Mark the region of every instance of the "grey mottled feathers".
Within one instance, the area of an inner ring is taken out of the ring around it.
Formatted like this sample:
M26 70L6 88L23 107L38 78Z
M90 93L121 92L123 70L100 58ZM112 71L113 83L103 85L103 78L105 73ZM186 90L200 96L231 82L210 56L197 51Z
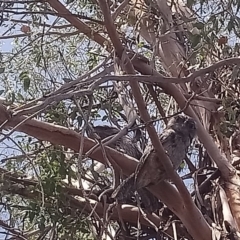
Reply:
M138 165L134 174L130 175L130 177L124 181L122 185L116 189L112 196L122 201L130 195L136 190L152 185L156 184L161 181L167 179L166 173L161 161L161 157L157 155L155 150L150 143L145 150L143 155ZM178 115L170 120L167 127L159 137L160 140L173 165L173 168L176 170L179 166L184 158L193 139L196 133L196 126L195 121L191 118L187 116L182 115ZM134 182L133 186L132 182ZM132 185L133 187L129 187Z
M142 156L142 152L141 151L133 140L132 138L127 135L125 135L117 140L117 141L110 144L109 147L122 152L126 154L139 160ZM145 188L141 188L138 192L141 199L141 202L144 206L144 208L152 212L156 210L158 207L158 199L150 192ZM94 134L95 133L99 136L101 140L102 140L110 136L117 134L119 131L117 128L109 126L94 126L91 130L88 126L87 131L87 133L90 138L94 138ZM120 186L124 185L126 189L127 195L129 197L122 196L123 201L129 200L134 195L134 191L132 191L134 188L134 178L127 180L123 180L123 182L128 181L124 184L122 183ZM93 134L92 129L95 132ZM120 197L118 200L119 200L120 203Z
M126 135L116 140L116 142L110 144L109 147L122 152L126 154L139 160L141 158L142 154L141 150L139 148L135 142L132 141L134 140L127 135ZM102 140L110 136L115 135L120 132L119 131L117 128L105 125L106 126L96 126L92 127L94 131L100 138ZM93 134L90 129L91 128L87 128L87 133L90 138L94 138Z

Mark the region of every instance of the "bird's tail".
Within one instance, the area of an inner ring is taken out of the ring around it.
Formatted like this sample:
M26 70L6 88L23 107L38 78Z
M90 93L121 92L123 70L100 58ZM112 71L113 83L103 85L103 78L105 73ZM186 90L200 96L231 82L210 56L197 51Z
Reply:
M126 203L130 201L133 196L135 196L135 191L137 191L139 195L141 204L142 207L150 212L155 212L159 207L159 202L157 198L150 192L145 188L140 188L142 187L137 188L137 186L135 182L135 174L132 174L119 185L114 192L113 192L111 197L116 199L119 203Z

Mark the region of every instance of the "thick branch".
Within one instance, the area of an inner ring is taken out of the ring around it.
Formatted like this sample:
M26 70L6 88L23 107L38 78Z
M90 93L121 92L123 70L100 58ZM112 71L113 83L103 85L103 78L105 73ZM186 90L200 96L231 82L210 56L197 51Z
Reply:
M161 161L166 171L173 181L177 187L181 196L184 201L185 210L188 217L191 215L191 219L184 219L183 214L177 215L183 222L192 236L196 239L211 239L211 233L210 228L201 214L194 204L188 191L180 178L177 174L173 169L170 160L166 154L160 141L153 125L152 124L148 124L146 128L149 134L152 143L158 155L161 156ZM124 70L129 74L135 74L135 71L127 55L124 51L124 49L118 35L111 16L109 8L106 1L102 0L98 2L102 10L104 17L104 21L110 38L112 42L118 56L123 62ZM140 114L145 123L149 123L151 120L141 93L138 82L130 82L131 89L137 105ZM193 226L191 220L200 225L198 230ZM205 232L205 235L202 234L203 228ZM186 209L188 205L189 209Z
M197 129L198 135L201 141L208 152L211 158L215 161L219 168L224 178L228 181L231 177L235 175L235 169L228 161L225 156L221 154L218 148L213 140L209 134L204 128L201 123L195 112L191 106L186 107L187 103L186 99L177 87L173 84L169 83L167 84L163 83L159 84L159 86L164 89L165 93L166 93L172 96L176 101L179 104L180 108L184 108L185 113L194 118L197 123ZM143 74L152 74L157 76L160 74L155 70L153 69L148 65L141 61L137 60L133 60L133 63L137 70Z
M48 0L49 5L59 13L59 17L60 16L64 18L68 21L74 26L87 36L88 38L93 40L100 44L100 45L104 47L105 47L105 45L110 52L111 46L111 45L107 39L106 39L96 32L86 24L81 21L76 17L74 17L70 11L60 2L57 0Z
M217 165L225 181L226 186L231 186L231 188L226 188L226 192L231 202L231 208L234 214L239 229L240 227L240 211L238 206L240 202L239 193L239 185L240 179L236 173L236 169L229 163L227 159L220 151L212 138L202 125L200 121L195 112L191 106L186 107L187 101L186 99L177 87L173 84L169 83L170 84L159 83L159 86L163 88L165 92L170 95L174 98L181 108L184 108L185 113L194 118L197 123L197 128L198 136L200 140L203 144L209 155ZM143 62L138 60L133 60L133 63L136 69L143 74L150 75L148 74L159 75L159 73Z
M192 81L196 78L202 76L206 74L214 71L219 68L224 66L235 65L240 65L240 58L236 57L237 58L231 58L225 59L211 65L211 66L204 68L198 70L194 72L187 77L166 77L158 73L158 75L134 75L114 76L116 75L102 77L103 80L107 81L111 80L112 82L113 80L120 81L136 81L150 83L174 83L178 84L187 83Z
M198 223L200 227L196 229L196 236L202 237L201 231L204 231L204 235L201 239L206 240L210 239L207 234L209 230L201 213L195 208L193 210L188 208L191 211L185 211L187 210L182 201L178 193L174 187L167 182L163 182L150 188L151 192L165 203L170 210L180 217L184 224L188 229L192 227L192 224ZM50 142L57 145L62 145L78 152L80 144L80 135L74 131L61 126L54 125L49 123L45 123L35 120L28 120L18 127L17 127L16 131L20 131L41 140ZM128 156L114 150L106 146L105 148L107 152L121 168L126 175L131 174L135 169L137 164L136 160ZM23 116L16 116L12 118L10 113L6 109L3 105L0 105L0 124L6 123L4 126L5 129L15 126L25 119L27 118ZM89 150L94 146L94 142L86 137L84 140L84 148L83 152L85 153ZM91 157L103 163L105 163L101 150L100 149L95 152L91 154ZM198 220L195 223L193 220L196 216Z

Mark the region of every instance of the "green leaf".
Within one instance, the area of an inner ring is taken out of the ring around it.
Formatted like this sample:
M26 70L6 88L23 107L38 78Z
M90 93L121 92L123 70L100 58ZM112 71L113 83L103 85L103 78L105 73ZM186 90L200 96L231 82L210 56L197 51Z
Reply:
M14 102L16 98L15 93L16 92L8 92L6 96L8 100L12 103Z
M194 0L187 0L187 7L192 7L194 3Z
M232 17L228 23L227 28L227 29L230 33L234 27L234 18Z
M78 111L74 110L73 111L70 115L71 120L75 120L77 116L77 112Z
M240 8L240 1L237 1L237 4L236 13L238 13Z
M80 127L82 124L83 120L81 116L77 116L77 120Z
M192 46L193 48L197 46L200 42L201 40L201 36L199 35L193 35L191 41L192 39Z
M108 118L108 116L106 115L102 117L102 121L106 121Z
M80 228L79 230L83 233L89 233L89 231L85 228Z
M232 71L231 78L231 82L234 82L238 77L239 71L239 67L238 66L234 66Z
M41 58L42 60L42 55L39 53L36 58L36 66L40 66Z
M28 72L24 71L20 73L19 77L20 79L23 83L24 92L25 90L26 92L29 88L30 84L30 78Z
M211 15L211 16L208 21L214 23L216 22L216 16L215 15Z
M24 89L26 92L29 88L30 84L30 78L25 78L24 81Z
M203 29L204 28L204 24L201 22L197 22L199 23L195 23L194 26L195 27L197 27L199 29Z
M17 96L20 100L24 100L24 98L20 92L19 93L18 91Z
M61 193L62 192L62 188L58 183L56 186L56 193Z
M178 169L179 174L181 172L182 172L185 166L186 165L184 161L180 164L180 165Z
M3 73L4 73L5 69L3 66L1 69L0 67L0 74Z
M36 215L37 214L33 211L29 211L28 215L29 217L30 222L33 222L34 219Z
M26 71L24 71L20 73L19 76L20 80L23 80L25 76L28 76L28 72Z

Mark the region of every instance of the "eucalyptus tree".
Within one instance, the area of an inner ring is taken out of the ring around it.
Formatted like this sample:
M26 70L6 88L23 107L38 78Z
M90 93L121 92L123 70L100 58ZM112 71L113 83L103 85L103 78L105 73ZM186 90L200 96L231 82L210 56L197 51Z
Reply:
M131 0L109 1L82 0L8 1L0 1L1 45L0 57L1 101L0 109L1 135L1 212L0 216L1 235L17 239L214 239L238 239L240 226L239 197L239 57L239 1L201 1ZM120 204L111 194L123 180L134 171L148 142L152 144L169 176L167 180L147 188L150 203L154 203L154 209L149 210L143 203L143 194L139 199L137 195L126 202ZM173 170L157 136L163 129L171 117L184 112L197 122L197 137L177 172ZM133 155L123 147L116 147L116 143L125 139L128 147L134 146L138 156ZM114 130L112 134L105 132L103 138L93 131L100 125Z

